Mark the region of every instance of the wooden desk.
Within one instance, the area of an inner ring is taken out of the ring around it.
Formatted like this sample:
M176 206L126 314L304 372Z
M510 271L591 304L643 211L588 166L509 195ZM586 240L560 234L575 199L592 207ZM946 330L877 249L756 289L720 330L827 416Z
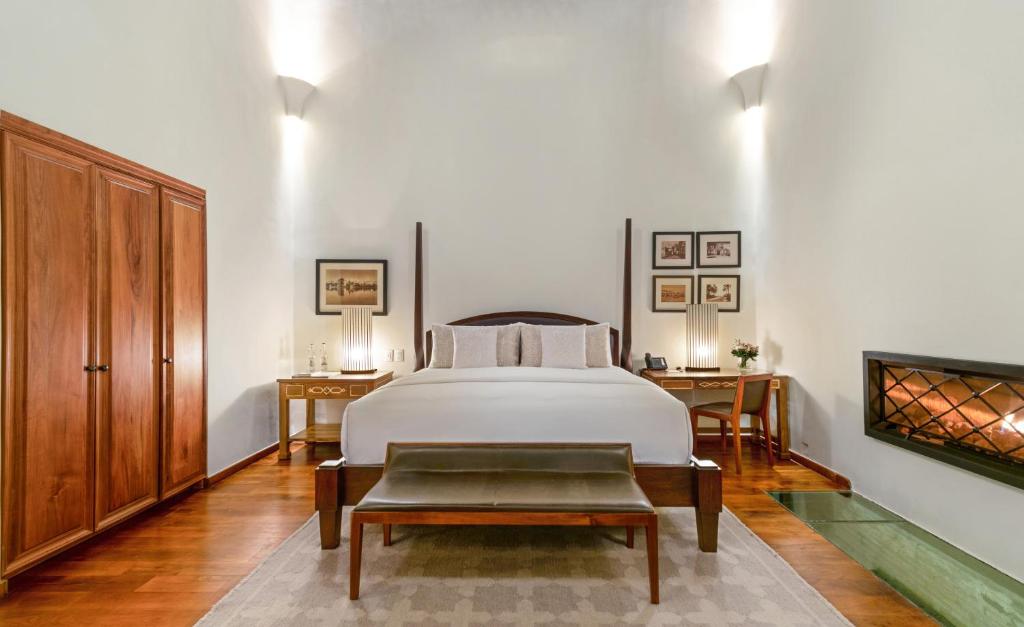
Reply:
M690 372L673 370L655 371L645 369L639 374L666 390L677 391L724 390L735 389L740 372L733 369L725 369L715 372ZM789 458L788 396L789 377L785 375L774 375L771 381L771 389L775 391L775 401L778 426L778 432L775 437L779 448L779 457L783 459ZM759 439L757 426L751 425L751 432L755 440Z
M314 446L318 443L339 443L341 424L315 424L315 400L353 400L363 396L391 381L393 377L393 371L378 371L370 374L338 374L327 378L295 377L278 379L279 389L279 460L290 460L289 441L304 441ZM306 429L289 436L290 412L290 400L306 399Z

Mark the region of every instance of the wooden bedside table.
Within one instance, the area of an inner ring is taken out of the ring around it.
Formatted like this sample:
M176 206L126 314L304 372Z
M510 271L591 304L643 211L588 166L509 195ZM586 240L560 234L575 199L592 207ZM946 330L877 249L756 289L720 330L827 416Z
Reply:
M666 390L675 391L724 390L736 389L738 379L741 374L737 369L723 369L719 371L709 372L692 372L672 370L659 371L643 369L639 375ZM779 449L779 458L789 460L788 395L789 376L775 373L770 384L770 389L775 392L775 401L779 432L776 437ZM751 426L751 433L755 442L761 441L757 427ZM757 374L756 371L742 374Z
M276 380L279 384L279 460L290 460L289 442L294 441L304 441L314 446L318 443L340 443L341 424L315 424L315 400L351 400L359 398L390 382L393 377L393 371L379 370L369 374L338 374L327 378L297 377L283 378ZM306 399L306 429L289 436L290 412L290 400Z

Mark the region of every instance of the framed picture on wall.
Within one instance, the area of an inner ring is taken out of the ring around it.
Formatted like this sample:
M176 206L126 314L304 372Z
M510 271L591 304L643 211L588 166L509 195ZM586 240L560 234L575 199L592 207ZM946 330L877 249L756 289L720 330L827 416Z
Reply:
M363 307L371 309L374 315L387 315L387 260L353 260L317 259L316 264L317 295L316 310L317 315L340 315L343 307Z
M698 232L697 237L697 266L703 268L709 267L720 268L737 268L741 266L741 231L713 231L711 232Z
M719 312L740 312L740 275L700 275L698 282L698 302L709 304L714 303L719 304Z
M653 232L652 237L652 269L691 269L694 265L693 253L694 249L694 232Z
M654 275L652 279L652 311L657 312L685 312L688 304L694 303L694 278L689 276Z

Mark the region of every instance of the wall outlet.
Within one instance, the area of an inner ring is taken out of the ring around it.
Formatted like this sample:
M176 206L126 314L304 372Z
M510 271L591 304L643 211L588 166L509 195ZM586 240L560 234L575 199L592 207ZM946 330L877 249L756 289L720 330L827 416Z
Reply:
M395 349L394 351L395 361L400 362L405 362L405 353L404 349Z
M388 362L394 362L395 360L395 352L393 349L389 349L385 351L385 361Z

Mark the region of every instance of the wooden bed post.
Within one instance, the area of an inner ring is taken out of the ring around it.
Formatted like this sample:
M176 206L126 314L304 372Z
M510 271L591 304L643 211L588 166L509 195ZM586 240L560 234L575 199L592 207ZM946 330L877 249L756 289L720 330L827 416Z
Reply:
M620 364L623 369L632 372L631 345L631 245L632 238L631 227L631 218L626 218L625 223L624 273L623 278L623 310L621 336L621 351Z
M341 522L343 505L345 500L343 475L345 458L322 462L315 470L315 507L318 512L321 542L321 549L330 549L337 548L340 543L342 526Z
M722 478L720 468L712 461L692 458L695 471L693 475L693 487L698 539L698 546L702 552L717 552L719 514L722 510Z
M416 226L415 250L414 297L414 334L415 370L417 371L425 367L424 357L423 306L422 273L422 222L417 221Z

